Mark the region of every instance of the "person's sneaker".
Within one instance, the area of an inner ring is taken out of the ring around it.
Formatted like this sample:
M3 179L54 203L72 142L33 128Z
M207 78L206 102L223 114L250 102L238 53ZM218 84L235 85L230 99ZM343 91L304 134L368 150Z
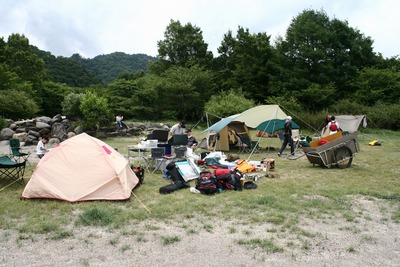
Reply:
M291 153L291 156L294 156L295 154L296 153Z
M278 152L277 154L279 158L281 155L282 154Z

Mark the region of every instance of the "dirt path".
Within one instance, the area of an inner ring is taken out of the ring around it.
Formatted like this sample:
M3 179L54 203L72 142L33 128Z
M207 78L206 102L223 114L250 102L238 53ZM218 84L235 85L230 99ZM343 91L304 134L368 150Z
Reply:
M357 196L354 200L354 206L362 215L358 220L351 222L344 220L325 219L317 222L305 219L299 225L306 234L273 231L275 226L269 224L251 225L243 225L225 221L209 221L210 228L206 228L197 220L186 220L168 225L161 222L145 221L139 224L127 225L124 229L108 230L102 228L82 227L76 230L72 224L69 230L74 234L61 240L49 235L41 235L23 234L8 230L0 230L0 266L201 266L400 266L400 224L391 223L385 211L391 209L387 202L377 199L373 200ZM275 245L268 245L269 240Z

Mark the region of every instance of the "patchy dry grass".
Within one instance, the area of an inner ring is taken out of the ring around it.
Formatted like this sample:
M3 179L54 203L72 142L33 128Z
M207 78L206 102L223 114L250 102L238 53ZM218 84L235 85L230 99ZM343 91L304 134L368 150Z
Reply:
M367 146L370 140L383 138L380 133L360 134L359 139L361 150L355 157L352 166L347 169L327 168L311 165L305 157L294 160L276 157L274 152L267 153L265 147L279 147L279 140L269 138L260 140L263 153L252 155L251 159L274 158L279 179L261 178L257 183L259 187L255 190L245 190L241 192L228 191L212 196L193 194L188 190L181 190L168 195L160 195L158 189L171 181L162 178L160 172L150 175L146 172L144 184L133 191L136 196L124 202L99 201L79 203L70 203L53 200L20 200L23 188L16 184L0 192L0 228L3 233L0 237L0 241L10 241L12 231L18 231L19 237L15 242L19 244L25 240L35 241L40 236L56 241L80 238L78 234L88 228L103 229L109 236L105 245L116 248L122 253L129 253L133 248L121 236L132 236L137 243L146 243L156 238L163 246L182 242L186 238L194 238L204 235L220 234L221 229L228 235L236 240L236 244L247 248L256 249L267 254L274 253L289 253L292 259L298 259L299 253L315 249L330 241L327 233L322 230L324 225L331 225L336 221L342 222L334 228L347 235L352 235L355 241L345 245L344 252L358 254L363 243L373 245L379 242L362 226L377 221L383 224L400 222L400 168L398 162L400 158L399 146L400 134L396 132L385 132L385 138L390 141L380 140L383 146L377 147ZM123 154L127 154L126 146L136 142L132 137L104 140ZM94 241L87 236L83 239L89 248ZM86 266L90 265L90 259L82 258L80 264ZM29 166L24 177L29 178L34 166ZM183 231L176 230L169 233L164 226L170 226ZM248 155L240 155L247 160ZM376 203L372 209L371 203Z

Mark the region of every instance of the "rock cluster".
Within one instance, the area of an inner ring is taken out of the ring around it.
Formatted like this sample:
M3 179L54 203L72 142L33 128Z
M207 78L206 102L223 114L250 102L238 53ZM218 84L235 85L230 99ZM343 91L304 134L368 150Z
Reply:
M147 135L147 133L154 129L167 129L170 127L161 123L147 123L125 122L128 128L121 128L116 125L113 125L109 127L102 127L96 130L78 125L78 127L76 122L72 122L64 116L58 114L52 118L44 116L34 118L34 119L15 121L7 120L8 126L0 131L0 141L2 140L19 139L24 146L36 145L42 136L48 136L50 139L49 144L54 145L63 141L75 135L85 132L93 136L100 138L123 136L127 137L132 136Z

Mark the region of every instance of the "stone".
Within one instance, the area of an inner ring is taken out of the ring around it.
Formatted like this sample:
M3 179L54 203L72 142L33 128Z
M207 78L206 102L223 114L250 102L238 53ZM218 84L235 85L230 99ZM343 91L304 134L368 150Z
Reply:
M7 128L5 128L1 130L0 136L0 140L8 140L12 138L15 132L15 131L11 130L13 129Z

